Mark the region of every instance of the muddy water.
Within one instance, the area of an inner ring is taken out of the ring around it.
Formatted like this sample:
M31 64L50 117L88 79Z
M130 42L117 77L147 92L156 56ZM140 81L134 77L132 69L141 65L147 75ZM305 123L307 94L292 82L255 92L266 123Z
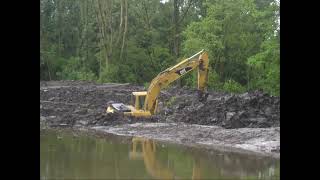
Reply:
M40 165L41 179L160 179L244 179L279 179L280 165L280 160L270 158L239 154L225 153L213 151L205 151L196 149L192 149L175 145L165 144L146 139L138 138L131 138L107 137L99 138L91 135L79 134L74 134L70 132L42 131L40 134L41 147L40 145Z

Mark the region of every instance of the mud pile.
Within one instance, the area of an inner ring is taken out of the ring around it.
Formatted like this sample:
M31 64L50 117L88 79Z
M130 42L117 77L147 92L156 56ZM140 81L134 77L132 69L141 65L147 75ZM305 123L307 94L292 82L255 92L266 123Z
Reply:
M161 92L159 106L160 110L159 114L150 119L135 118L131 118L115 115L107 115L105 112L108 102L113 101L128 104L130 101L132 91L143 91L144 87L125 84L116 84L112 83L104 84L99 84L90 82L76 81L54 81L46 82L40 81L40 124L52 126L88 126L101 125L106 126L110 125L132 123L144 121L153 122L184 122L193 124L210 125L217 125L226 128L242 128L244 127L255 128L276 127L280 125L280 99L277 97L273 97L259 91L252 92L236 95L211 91L206 102L202 103L198 101L197 92L189 88L182 88L172 87Z
M251 128L257 128L276 127L280 126L280 97L273 97L260 91L255 91L237 95L214 92L210 92L207 101L203 103L199 102L197 98L197 94L194 92L189 92L184 94L179 91L179 95L173 98L174 99L170 107L167 107L162 111L161 116L167 121L171 121L175 122L179 121L193 124L210 125L216 125L228 128L242 128L246 127Z

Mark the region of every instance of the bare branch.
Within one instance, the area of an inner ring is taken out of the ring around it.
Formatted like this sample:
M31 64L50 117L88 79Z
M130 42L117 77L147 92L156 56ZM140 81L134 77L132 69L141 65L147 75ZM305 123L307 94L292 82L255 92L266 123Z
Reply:
M181 24L179 23L183 23L181 22L185 19L184 18L188 12L189 8L190 10L191 5L192 5L196 2L193 0L189 0L188 3L188 5L186 9L183 13L178 23Z

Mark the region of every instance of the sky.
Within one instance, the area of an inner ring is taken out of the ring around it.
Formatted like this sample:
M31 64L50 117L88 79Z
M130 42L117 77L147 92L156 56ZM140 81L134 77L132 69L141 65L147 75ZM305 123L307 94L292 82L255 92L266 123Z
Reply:
M160 0L161 3L165 3L169 1L170 0Z

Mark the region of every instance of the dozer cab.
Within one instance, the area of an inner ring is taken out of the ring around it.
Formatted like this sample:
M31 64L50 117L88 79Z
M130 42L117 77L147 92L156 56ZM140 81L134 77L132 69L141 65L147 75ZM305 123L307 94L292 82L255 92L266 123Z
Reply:
M201 49L201 51L192 56L169 68L163 71L156 76L151 82L149 87L147 91L136 92L132 92L131 105L126 105L122 103L113 103L108 105L106 112L109 113L118 113L123 114L127 116L142 117L149 117L157 112L158 98L159 93L160 95L160 90L166 87L171 83L180 78L186 74L197 68L198 68L198 90L199 100L202 101L206 100L207 96L208 67L209 61L207 52Z

